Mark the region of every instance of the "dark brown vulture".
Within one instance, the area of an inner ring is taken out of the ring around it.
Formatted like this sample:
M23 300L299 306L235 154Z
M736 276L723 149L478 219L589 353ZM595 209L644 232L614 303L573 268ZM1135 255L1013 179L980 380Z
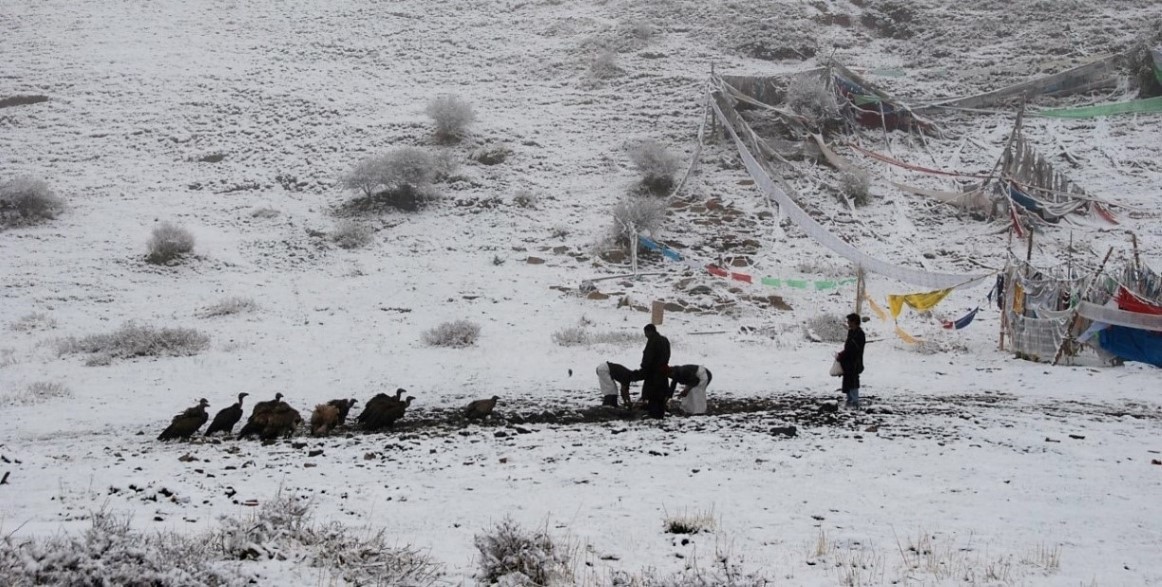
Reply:
M226 432L228 435L243 415L242 402L249 393L243 392L238 394L238 401L234 404L218 412L203 435L208 436L217 432Z
M393 426L395 421L403 417L407 408L415 398L412 396L408 396L405 401L391 401L381 403L373 407L369 401L368 410L372 410L364 424L364 428L370 431L379 430L383 428Z
M188 409L173 417L170 425L159 435L158 440L187 439L197 431L209 419L205 409L210 403L204 398L199 400L197 406Z
M256 403L248 420L238 434L239 439L262 432L267 423L267 416L277 405L287 405L281 401L283 394L279 391L276 395L274 400L265 401Z
M479 419L484 418L490 415L496 405L499 397L494 395L492 398L472 401L465 410L464 415L469 419Z
M371 414L381 412L385 407L395 403L402 403L401 397L407 391L399 387L396 392L396 396L393 398L383 393L379 393L366 403L364 409L357 418L357 422L365 425Z
M357 403L357 399L338 399L330 400L328 404L338 409L338 425L344 425L351 409Z
M299 425L304 422L299 412L284 402L280 401L266 413L263 419L264 425L260 433L260 438L265 441L272 440L280 436L288 437L292 436Z

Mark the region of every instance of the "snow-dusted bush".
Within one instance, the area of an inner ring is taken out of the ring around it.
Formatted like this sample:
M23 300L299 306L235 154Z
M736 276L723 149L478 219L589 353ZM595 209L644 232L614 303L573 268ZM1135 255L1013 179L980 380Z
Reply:
M10 537L0 540L0 584L15 587L38 585L161 587L216 587L248 584L248 579L211 564L215 556L207 541L184 538L174 534L152 535L131 531L127 519L119 519L103 511L92 514L90 528L78 535L65 535L42 539L16 540Z
M364 197L352 205L356 208L377 208L388 207L411 211L419 209L435 197L430 186L436 176L439 166L437 159L424 150L413 147L403 147L387 153L370 157L362 161L341 180L346 188L360 191Z
M50 330L56 328L57 324L56 320L46 314L37 312L33 312L23 316L9 325L10 330L21 332L29 332L43 330Z
M693 513L687 512L674 515L666 515L663 521L663 525L665 532L672 534L695 534L712 531L715 526L715 520L712 511L698 511Z
M0 185L0 228L30 225L56 218L64 209L64 202L48 185L44 180L25 176L13 179Z
M441 95L434 98L427 104L426 112L435 124L435 137L442 142L455 142L461 139L467 131L467 127L475 120L475 114L472 107L468 102L456 95Z
M552 333L551 337L554 343L560 346L568 347L585 345L589 343L588 331L583 326L570 326Z
M618 59L616 51L605 49L598 52L594 57L590 64L589 69L590 76L595 79L602 80L619 76L624 74L624 70L618 65Z
M870 179L867 173L860 170L844 171L840 177L839 187L842 195L849 200L856 206L864 206L870 203Z
M439 572L439 565L426 556L409 547L390 546L383 530L360 535L338 522L316 525L311 521L311 503L280 494L245 519L228 517L221 520L222 528L215 533L211 542L225 558L237 560L255 560L294 559L326 571L334 583L361 585L395 585L422 586L434 584Z
M72 391L64 384L57 382L34 382L21 391L15 393L0 395L0 405L36 405L56 399L72 397Z
M516 586L543 586L556 584L569 579L571 556L569 550L560 545L544 530L526 530L508 518L475 536L475 544L480 554L480 567L477 578L480 583Z
M153 229L151 237L147 244L148 253L146 261L156 264L163 264L182 257L192 252L194 248L195 240L193 234L184 228L169 222L163 222Z
M832 343L845 341L847 334L847 323L845 317L837 314L819 314L808 319L803 325L804 333L808 340Z
M654 194L666 194L674 184L674 176L680 170L681 164L680 160L669 152L663 145L653 140L644 140L631 145L629 152L629 156L633 165L642 174L641 183L642 187Z
M160 328L128 322L112 333L91 335L80 338L70 337L57 341L59 354L89 354L95 356L87 363L91 365L109 364L112 360L139 357L188 356L196 354L208 348L210 339L207 335L197 330L186 328Z
M337 222L335 227L330 234L330 238L340 247L346 249L362 248L372 243L374 235L374 231L370 226L365 223L349 219L345 219Z
M451 347L457 348L470 346L475 344L481 329L480 325L466 320L457 320L444 323L423 333L423 341L430 346Z
M523 189L517 191L512 198L512 203L516 206L529 209L535 209L537 206L538 199L535 194L528 190Z
M627 194L612 207L612 219L611 236L617 244L628 244L634 241L636 235L644 232L653 234L660 228L665 218L666 210L666 205L664 201L652 198L646 198Z
M268 219L277 217L281 214L279 210L269 207L262 207L254 209L250 213L251 218Z
M584 325L561 328L552 334L552 339L555 344L566 347L583 346L598 344L612 344L616 345L635 344L641 342L641 333L636 331L614 331L598 332L590 330Z
M786 103L792 110L806 119L809 126L816 130L827 128L842 122L840 106L835 93L829 85L826 79L815 76L798 76L789 86L787 90Z
M201 310L196 314L202 318L209 318L255 312L259 309L259 304L252 298L237 296L224 299Z

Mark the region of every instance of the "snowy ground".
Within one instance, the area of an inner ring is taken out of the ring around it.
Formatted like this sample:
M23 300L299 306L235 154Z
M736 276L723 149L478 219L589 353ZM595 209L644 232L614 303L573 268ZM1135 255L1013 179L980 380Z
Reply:
M1040 10L982 1L917 9L911 39L883 39L859 23L868 3L510 2L395 2L8 2L0 12L0 97L43 93L48 102L0 109L0 181L25 173L45 177L69 201L69 213L45 226L0 232L0 457L0 534L19 538L80 530L96 508L130 514L135 528L197 533L282 491L313 499L318 518L385 530L399 543L425 548L444 565L444 584L470 584L478 561L472 536L507 516L580 545L577 576L604 585L614 572L671 574L693 566L711 570L718 555L778 585L976 583L980 584L1146 585L1162 583L1162 522L1149 513L1162 489L1162 411L1154 368L1053 367L1016 360L995 349L999 315L990 309L957 333L908 315L902 325L952 351L922 355L896 339L887 325L870 322L864 413L819 416L818 406L838 396L826 372L837 345L806 342L799 325L813 315L849 312L854 292L818 293L736 286L647 257L646 265L669 276L600 283L609 300L588 300L573 292L582 279L626 272L598 255L612 205L637 179L624 152L629 141L650 137L692 154L708 71L757 75L809 68L816 63L751 58L753 41L834 55L855 68L901 68L906 76L873 78L895 94L917 100L974 93L1060 69L1122 47L1162 15L1151 2L1036 3ZM394 432L279 443L158 443L154 439L172 415L206 396L214 413L246 390L252 403L281 392L303 412L322 401L406 388L417 397L410 419L497 394L502 414L567 413L598 401L593 369L599 361L637 362L639 342L565 348L552 343L552 334L585 320L593 332L639 332L649 315L617 303L627 295L632 305L689 299L720 312L668 313L661 330L673 340L675 364L700 362L714 370L711 398L774 402L767 409L654 424L640 421L417 426ZM754 274L821 279L849 274L847 264L770 218L728 144L707 145L682 207L673 209L661 239L708 260L745 250ZM838 219L832 228L875 255L936 270L972 271L1004 264L1005 235L887 186L913 177L861 161L878 174L875 204L845 216L829 195L812 206ZM1162 268L1157 196L1162 174L1158 120L1133 116L1093 121L1030 122L1033 141L1067 150L1084 163L1068 174L1092 192L1138 209L1122 225L1138 232L1144 261ZM349 252L313 235L334 228L334 208L350 197L335 180L362 157L405 144L446 151L461 164L440 205L421 213L376 216L374 245ZM108 332L130 320L209 333L212 349L195 356L86 366L84 357L56 355L56 339ZM942 118L957 134L928 144L868 132L866 144L924 164L976 172L989 170L1012 126L1011 114ZM423 105L437 93L456 93L474 103L478 120L465 144L435 146ZM197 236L197 258L171 268L143 263L151 226L166 219L184 225ZM483 325L478 346L461 350L426 347L420 334L439 323L464 317ZM1108 246L1129 249L1124 230L1075 230L1079 261L1095 264ZM688 540L663 531L666 517L709 513L715 527ZM316 569L262 566L260 584L320 584ZM257 301L254 313L202 319L200 310L234 295ZM625 75L599 80L589 70L601 47L613 47ZM514 151L506 163L487 167L468 159L473 150L495 144ZM967 291L942 304L937 314L950 319L977 304L984 291ZM1038 242L1037 259L1061 261L1062 230ZM63 384L69 395L38 401L25 391L38 381ZM934 567L909 558L926 537L937 547ZM36 311L54 323L32 331L7 328ZM868 290L877 297L913 288L872 278ZM749 299L774 293L795 309L779 310ZM511 203L519 189L538 197L532 210ZM799 426L793 439L770 431L786 424Z

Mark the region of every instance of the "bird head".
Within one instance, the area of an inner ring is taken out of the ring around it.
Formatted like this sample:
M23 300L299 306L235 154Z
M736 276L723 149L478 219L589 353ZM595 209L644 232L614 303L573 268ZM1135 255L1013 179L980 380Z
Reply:
M277 392L275 397L275 401L279 401L284 397L282 393L281 392Z
M199 401L199 406L205 408L203 407L207 407L210 405L207 399L203 398L202 397Z
M413 396L409 396L406 398L406 402L409 404L416 398Z
M239 402L240 402L246 397L249 395L247 392L240 392L238 396Z
M351 398L347 400L349 408L354 406L354 405L358 403L358 400L354 398Z
M499 400L499 396L494 395L491 399L494 403L495 402Z

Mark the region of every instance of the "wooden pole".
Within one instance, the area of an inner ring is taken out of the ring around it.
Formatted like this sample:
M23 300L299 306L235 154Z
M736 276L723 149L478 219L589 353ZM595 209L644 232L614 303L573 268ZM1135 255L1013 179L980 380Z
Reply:
M863 300L866 294L865 273L862 267L857 267L857 284L855 306L855 313L862 316L862 308Z
M1057 365L1067 345L1074 340L1073 332L1079 319L1079 309L1081 304L1094 284L1100 276L1105 266L1113 251L1113 247L1110 247L1094 275L1081 293L1076 306L1073 311L1066 335L1056 352L1053 360L1052 365Z
M1134 262L1134 266L1135 272L1140 272L1140 263L1138 243L1135 233L1131 231L1130 234L1132 242Z
M632 272L636 278L638 272L638 249L640 245L638 234L635 227L631 225L631 230L634 234L631 245L631 264Z

